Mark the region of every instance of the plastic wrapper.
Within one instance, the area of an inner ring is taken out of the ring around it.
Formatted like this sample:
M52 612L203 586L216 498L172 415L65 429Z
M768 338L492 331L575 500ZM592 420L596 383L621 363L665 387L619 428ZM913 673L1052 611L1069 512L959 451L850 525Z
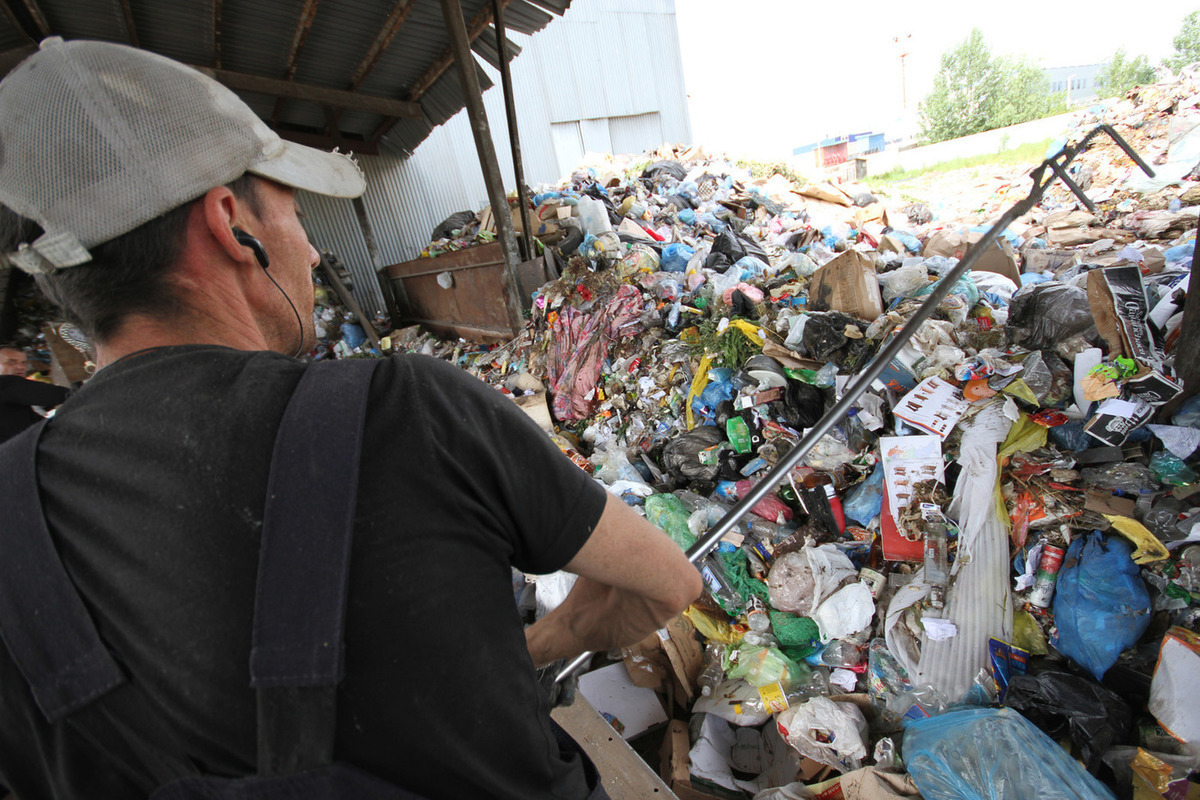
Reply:
M816 697L800 705L779 713L777 724L786 741L801 754L845 772L859 769L867 755L868 725L859 708L849 702L836 702L824 697Z
M1015 710L1002 709L967 709L913 722L907 726L903 746L904 763L925 800L1115 800L1115 795L1088 772L1054 741Z
M1080 334L1090 341L1096 341L1099 337L1085 290L1057 282L1047 282L1023 288L1013 295L1009 308L1009 318L1005 328L1006 342L1011 345L1016 344L1030 350L1052 349L1060 342Z
M1129 462L1123 462L1103 467L1088 467L1081 470L1081 478L1084 485L1106 490L1120 490L1134 495L1146 492L1156 492L1161 488L1156 475L1150 468L1140 464Z
M1057 581L1053 605L1058 637L1051 643L1058 651L1071 658L1100 681L1122 652L1136 643L1149 625L1151 608L1149 593L1139 574L1139 568L1132 559L1133 547L1119 536L1106 537L1095 531L1071 543Z
M1127 741L1132 727L1132 711L1119 695L1091 680L1055 667L1047 667L1030 674L1016 675L1011 678L1004 699L1005 705L1018 711L1056 741L1068 734L1080 752L1085 768L1095 776L1102 767L1104 753L1113 746Z
M1161 482L1168 485L1181 486L1195 482L1198 474L1177 456L1168 452L1160 451L1151 456L1150 467Z
M1200 682L1200 635L1181 627L1176 627L1169 630L1163 640L1151 687L1149 709L1164 728L1183 742L1200 743L1200 700L1196 690Z
M835 591L843 581L858 574L849 558L830 543L815 547L807 546L798 551L786 554L775 561L769 573L767 582L772 606L779 610L810 616L823 600Z
M663 531L682 549L686 550L696 543L696 538L691 532L688 526L688 512L679 499L671 494L655 494L646 498L645 503L646 517L650 522Z
M709 696L701 696L692 707L693 714L707 713L716 715L730 723L740 726L758 726L769 720L772 714L763 708L759 691L744 680L732 679L723 682L717 686Z

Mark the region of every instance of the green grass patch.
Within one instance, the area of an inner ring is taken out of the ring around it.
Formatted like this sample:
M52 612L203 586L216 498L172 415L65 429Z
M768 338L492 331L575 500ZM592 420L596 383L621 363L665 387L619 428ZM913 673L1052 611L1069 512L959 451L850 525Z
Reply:
M1042 141L1023 145L995 153L953 159L916 170L897 169L877 176L869 176L865 181L873 187L899 184L917 177L931 173L945 173L960 169L990 166L1012 166L1038 163L1042 161L1053 139L1047 139Z

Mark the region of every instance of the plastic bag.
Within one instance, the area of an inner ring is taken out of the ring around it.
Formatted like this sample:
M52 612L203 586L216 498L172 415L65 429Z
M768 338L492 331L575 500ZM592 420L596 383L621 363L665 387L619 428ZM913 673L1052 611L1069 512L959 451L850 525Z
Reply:
M858 574L849 558L831 544L824 544L818 547L805 546L801 550L786 554L775 561L769 573L767 582L772 606L779 610L810 616L823 600L835 591L845 579Z
M898 297L905 297L913 294L929 284L929 274L927 268L922 264L912 264L884 274L879 276L883 300L888 303Z
M1126 741L1132 728L1132 712L1123 699L1114 692L1086 678L1049 665L1033 674L1013 675L1004 698L1005 705L1020 712L1040 729L1056 740L1068 734L1080 750L1085 768L1093 775L1098 773L1103 763L1103 755L1110 748Z
M1004 331L1008 345L1017 344L1029 350L1052 349L1060 342L1081 333L1088 341L1097 341L1099 336L1085 290L1057 282L1047 282L1023 288L1013 295L1009 308L1009 319Z
M684 244L674 243L663 248L660 264L661 271L681 273L686 270L688 263L694 252L691 248Z
M756 688L780 682L785 692L794 687L808 672L776 648L750 645L742 645L727 652L724 665L728 679L743 679Z
M869 626L874 615L875 607L870 590L865 583L860 582L850 584L835 592L822 602L813 614L813 619L819 624L822 641L845 638L865 629Z
M884 472L881 464L877 464L870 476L855 487L843 502L844 517L865 526L881 513L883 496Z
M1057 627L1057 638L1051 642L1057 650L1077 662L1100 681L1122 652L1135 644L1149 625L1151 608L1149 593L1132 558L1133 546L1117 536L1107 537L1094 530L1084 538L1078 538L1070 545L1057 582L1053 608Z
M688 513L679 498L669 494L655 494L646 498L645 503L646 517L650 522L663 531L682 549L686 551L696 542L696 538L691 532L688 526Z
M1114 793L1092 776L1052 739L1013 709L983 709L962 710L912 722L906 728L903 750L905 764L925 800L1114 800Z
M787 709L778 715L777 724L780 732L789 744L803 755L847 773L859 768L867 754L866 744L868 727L860 709L852 703L833 701L825 697L818 696L800 705Z

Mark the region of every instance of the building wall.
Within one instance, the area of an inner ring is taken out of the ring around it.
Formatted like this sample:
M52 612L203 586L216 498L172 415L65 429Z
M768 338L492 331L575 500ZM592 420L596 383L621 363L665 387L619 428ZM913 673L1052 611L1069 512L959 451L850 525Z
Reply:
M1105 64L1092 64L1049 68L1044 71L1049 82L1049 88L1052 93L1064 92L1068 99L1069 104L1074 105L1096 99L1098 95L1097 79Z
M532 38L511 32L508 37L523 48L511 66L526 183L532 187L555 182L567 174L586 152L641 152L667 142L690 142L691 133L673 0L575 0L565 15ZM489 202L465 110L440 127L408 158L361 156L358 160L368 180L364 203L384 266L415 258L429 241L429 233L450 214L465 210L477 211ZM383 301L351 202L305 194L300 199L306 229L315 246L335 252L354 277L353 292L367 313L383 310ZM502 89L498 73L483 64L497 85L483 96L506 191L516 190Z

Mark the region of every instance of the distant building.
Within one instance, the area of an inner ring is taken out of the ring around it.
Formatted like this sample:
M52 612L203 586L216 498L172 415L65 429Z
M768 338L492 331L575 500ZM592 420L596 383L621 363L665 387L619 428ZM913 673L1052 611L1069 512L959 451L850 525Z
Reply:
M885 134L873 132L863 132L828 138L817 142L801 146L793 149L793 156L801 156L810 152L814 154L814 163L817 168L824 168L839 165L852 158L882 151L886 145Z
M1105 63L1047 68L1044 72L1049 82L1050 93L1065 93L1068 106L1090 103L1098 98L1098 89L1100 85L1100 73L1106 67Z

